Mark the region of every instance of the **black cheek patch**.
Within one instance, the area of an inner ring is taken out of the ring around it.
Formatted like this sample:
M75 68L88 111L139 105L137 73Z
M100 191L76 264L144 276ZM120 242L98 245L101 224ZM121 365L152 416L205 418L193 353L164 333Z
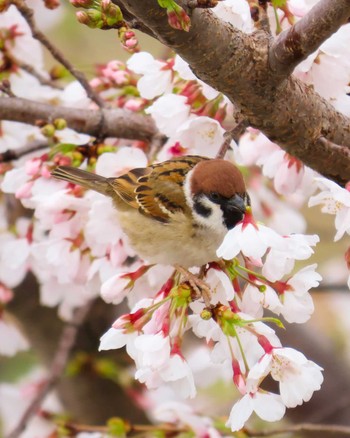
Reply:
M206 218L209 217L212 212L212 210L208 207L202 204L198 198L196 198L195 197L193 206L196 213Z
M235 227L243 218L243 213L237 210L233 209L226 209L222 204L221 207L223 211L223 217L224 223L227 228L227 229L231 229Z

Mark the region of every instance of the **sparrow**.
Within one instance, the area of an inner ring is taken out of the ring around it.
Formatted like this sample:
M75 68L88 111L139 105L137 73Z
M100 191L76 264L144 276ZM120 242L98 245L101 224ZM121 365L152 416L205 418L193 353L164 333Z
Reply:
M250 202L241 172L233 163L222 159L211 159L199 156L184 156L175 158L143 168L136 168L118 177L108 178L70 166L57 166L51 174L56 178L76 184L111 197L116 208L120 223L132 246L140 257L151 264L179 265L185 268L204 265L217 260L216 251L223 240L226 233L241 221Z

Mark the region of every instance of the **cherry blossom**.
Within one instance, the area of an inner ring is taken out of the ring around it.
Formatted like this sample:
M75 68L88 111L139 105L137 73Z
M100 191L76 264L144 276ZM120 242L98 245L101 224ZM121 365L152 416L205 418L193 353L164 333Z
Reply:
M211 419L197 414L192 407L178 401L168 401L163 403L153 410L153 417L158 421L178 424L190 427L197 437L202 438L217 438L222 437L220 433L214 429L213 423Z
M258 392L245 394L232 408L226 426L230 428L233 431L238 431L242 428L253 412L254 412L263 420L272 422L280 420L284 416L286 408L280 396L279 395L267 392Z
M135 374L135 378L146 385L149 389L155 388L163 384L167 384L172 388L180 395L184 398L192 398L197 394L191 369L185 360L179 354L174 354L170 356L169 360L156 370L151 367L143 367L137 370Z
M217 251L217 256L228 260L232 259L241 251L245 256L257 261L265 254L268 248L276 246L281 246L283 238L271 229L261 224L255 223L249 210L245 215L244 220L226 234L223 242Z
M130 57L127 63L128 68L136 73L144 75L138 80L137 86L141 96L147 99L151 99L162 94L167 93L172 91L172 72L170 66L166 63L155 60L152 55L146 52L139 52Z
M247 382L250 388L253 388L260 384L260 381L270 373L273 379L279 381L280 392L282 401L286 407L292 408L310 400L314 391L319 390L323 381L322 368L313 362L309 360L301 353L291 348L275 348L269 347L269 351L249 370Z
M2 318L0 320L0 336L1 340L0 349L0 355L10 356L14 356L17 352L29 349L29 343L20 332L16 326Z
M190 114L190 108L187 104L187 97L179 95L170 94L159 97L151 106L146 109L146 114L151 114L155 121L159 130L166 135L171 136L175 134L179 125L180 125L187 120Z
M342 238L345 233L350 234L350 192L348 189L342 188L332 181L321 178L316 178L318 185L321 190L318 194L310 198L309 202L309 206L322 205L322 212L335 215L335 226L337 230L334 240L337 241Z
M249 6L247 2L243 0L227 0L223 2L219 2L217 6L213 10L218 16L224 20L229 22L239 29L247 33L251 33L253 31L253 27L250 13Z

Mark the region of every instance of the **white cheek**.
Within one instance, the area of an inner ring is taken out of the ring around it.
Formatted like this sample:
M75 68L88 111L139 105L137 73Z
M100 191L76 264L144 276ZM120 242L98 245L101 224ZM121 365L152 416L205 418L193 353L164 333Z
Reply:
M203 205L211 210L210 216L205 217L197 213L194 209L193 200L190 188L190 182L193 170L191 170L187 175L185 179L184 188L185 197L188 205L191 207L192 213L194 219L197 224L210 229L214 231L219 234L225 235L228 230L224 224L223 217L223 213L219 205L211 202L208 198L204 197L200 200Z
M227 229L224 224L223 213L219 205L212 202L206 198L202 198L201 203L212 211L209 216L205 217L193 211L193 215L197 223L205 227L216 231L220 233L226 233Z

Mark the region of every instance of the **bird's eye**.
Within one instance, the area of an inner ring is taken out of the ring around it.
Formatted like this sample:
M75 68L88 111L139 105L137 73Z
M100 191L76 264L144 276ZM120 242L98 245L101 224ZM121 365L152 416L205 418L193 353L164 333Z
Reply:
M218 193L212 192L214 193L210 193L209 195L209 199L214 202L216 203L219 202L221 197L220 196Z

